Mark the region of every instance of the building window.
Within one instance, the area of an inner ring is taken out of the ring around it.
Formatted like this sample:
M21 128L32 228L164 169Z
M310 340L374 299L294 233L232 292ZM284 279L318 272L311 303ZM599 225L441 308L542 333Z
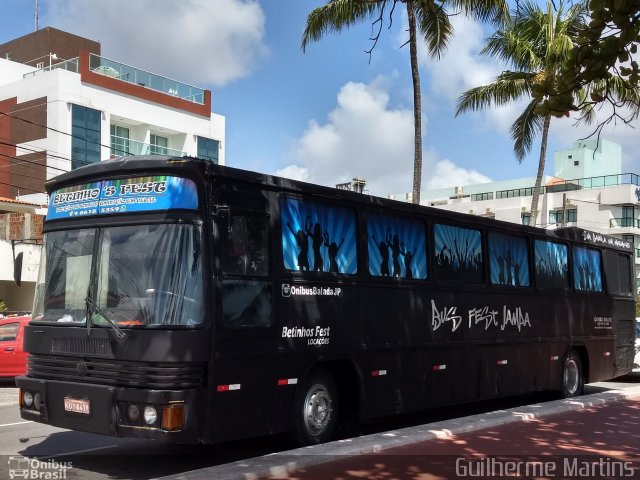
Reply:
M150 155L167 155L168 151L167 149L168 145L168 138L160 136L161 135L151 134L150 139Z
M563 224L563 210L553 210L549 212L549 224ZM567 223L577 222L577 208L571 209L566 209L567 217Z
M93 109L77 105L72 105L72 170L82 166L99 162L101 158L101 112Z
M529 213L522 213L521 216L522 221L522 225L531 225L531 214Z
M130 136L129 129L127 128L115 125L111 125L110 127L111 141L110 139L111 155L114 156L125 156L130 155Z
M575 160L577 161L574 161L574 166L579 166L579 161Z
M622 211L621 215L620 224L621 227L635 227L635 214L634 207L622 207Z
M218 164L219 159L218 155L219 145L219 141L198 136L197 139L197 156L200 158L212 161L213 163Z

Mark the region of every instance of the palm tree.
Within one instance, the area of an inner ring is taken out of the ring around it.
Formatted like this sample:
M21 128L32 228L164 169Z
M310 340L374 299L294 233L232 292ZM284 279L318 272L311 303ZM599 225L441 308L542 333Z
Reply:
M521 3L504 27L489 37L481 53L503 60L514 67L514 71L503 71L492 84L471 88L459 98L456 115L469 110L478 110L492 105L501 106L522 98L530 98L530 102L512 125L510 131L513 140L516 158L520 164L531 149L534 138L541 133L541 143L538 168L531 206L531 220L536 225L539 198L545 163L551 114L541 116L537 112L544 101L544 92L555 86L561 69L568 59L580 30L585 25L586 3L577 3L565 11L562 1L555 12L551 2L547 1L546 12L532 2ZM581 119L589 123L593 117L593 110L587 110Z
M304 52L309 43L321 39L326 33L334 33L364 20L368 20L379 27L377 33L373 38L373 46L369 53L374 49L380 35L386 11L391 19L398 3L405 3L409 26L409 41L414 100L414 130L413 203L420 204L420 196L422 161L421 92L417 53L417 34L418 30L427 43L428 53L433 57L439 58L446 47L453 31L446 8L483 20L498 21L508 15L506 0L329 0L326 4L313 10L308 16L302 40L302 48Z

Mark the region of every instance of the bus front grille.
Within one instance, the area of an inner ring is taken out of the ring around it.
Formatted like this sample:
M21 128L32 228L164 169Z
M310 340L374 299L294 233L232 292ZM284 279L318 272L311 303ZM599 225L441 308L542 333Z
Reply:
M156 363L98 359L77 357L61 357L30 354L28 358L28 370L27 375L34 378L100 384L124 387L134 387L158 389L174 389L197 388L205 386L206 378L206 363Z

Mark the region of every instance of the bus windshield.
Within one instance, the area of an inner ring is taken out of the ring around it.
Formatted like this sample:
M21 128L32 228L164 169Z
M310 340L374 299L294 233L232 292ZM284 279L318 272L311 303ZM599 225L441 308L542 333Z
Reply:
M202 238L200 227L192 225L162 224L56 231L46 233L35 297L33 316L34 321L76 326L86 323L87 314L91 314L91 326L107 326L109 321L123 327L159 325L170 326L200 325L203 317L203 286L201 246Z

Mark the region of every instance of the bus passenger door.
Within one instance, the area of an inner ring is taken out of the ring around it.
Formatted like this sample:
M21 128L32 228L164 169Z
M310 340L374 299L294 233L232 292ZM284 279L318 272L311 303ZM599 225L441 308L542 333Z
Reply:
M263 203L246 205L250 197L245 195L243 199L232 202L217 217L216 223L218 258L217 299L219 304L214 346L212 395L214 399L212 412L213 436L217 441L273 433L271 424L275 384L271 380L273 373L273 296L269 244L269 216Z

